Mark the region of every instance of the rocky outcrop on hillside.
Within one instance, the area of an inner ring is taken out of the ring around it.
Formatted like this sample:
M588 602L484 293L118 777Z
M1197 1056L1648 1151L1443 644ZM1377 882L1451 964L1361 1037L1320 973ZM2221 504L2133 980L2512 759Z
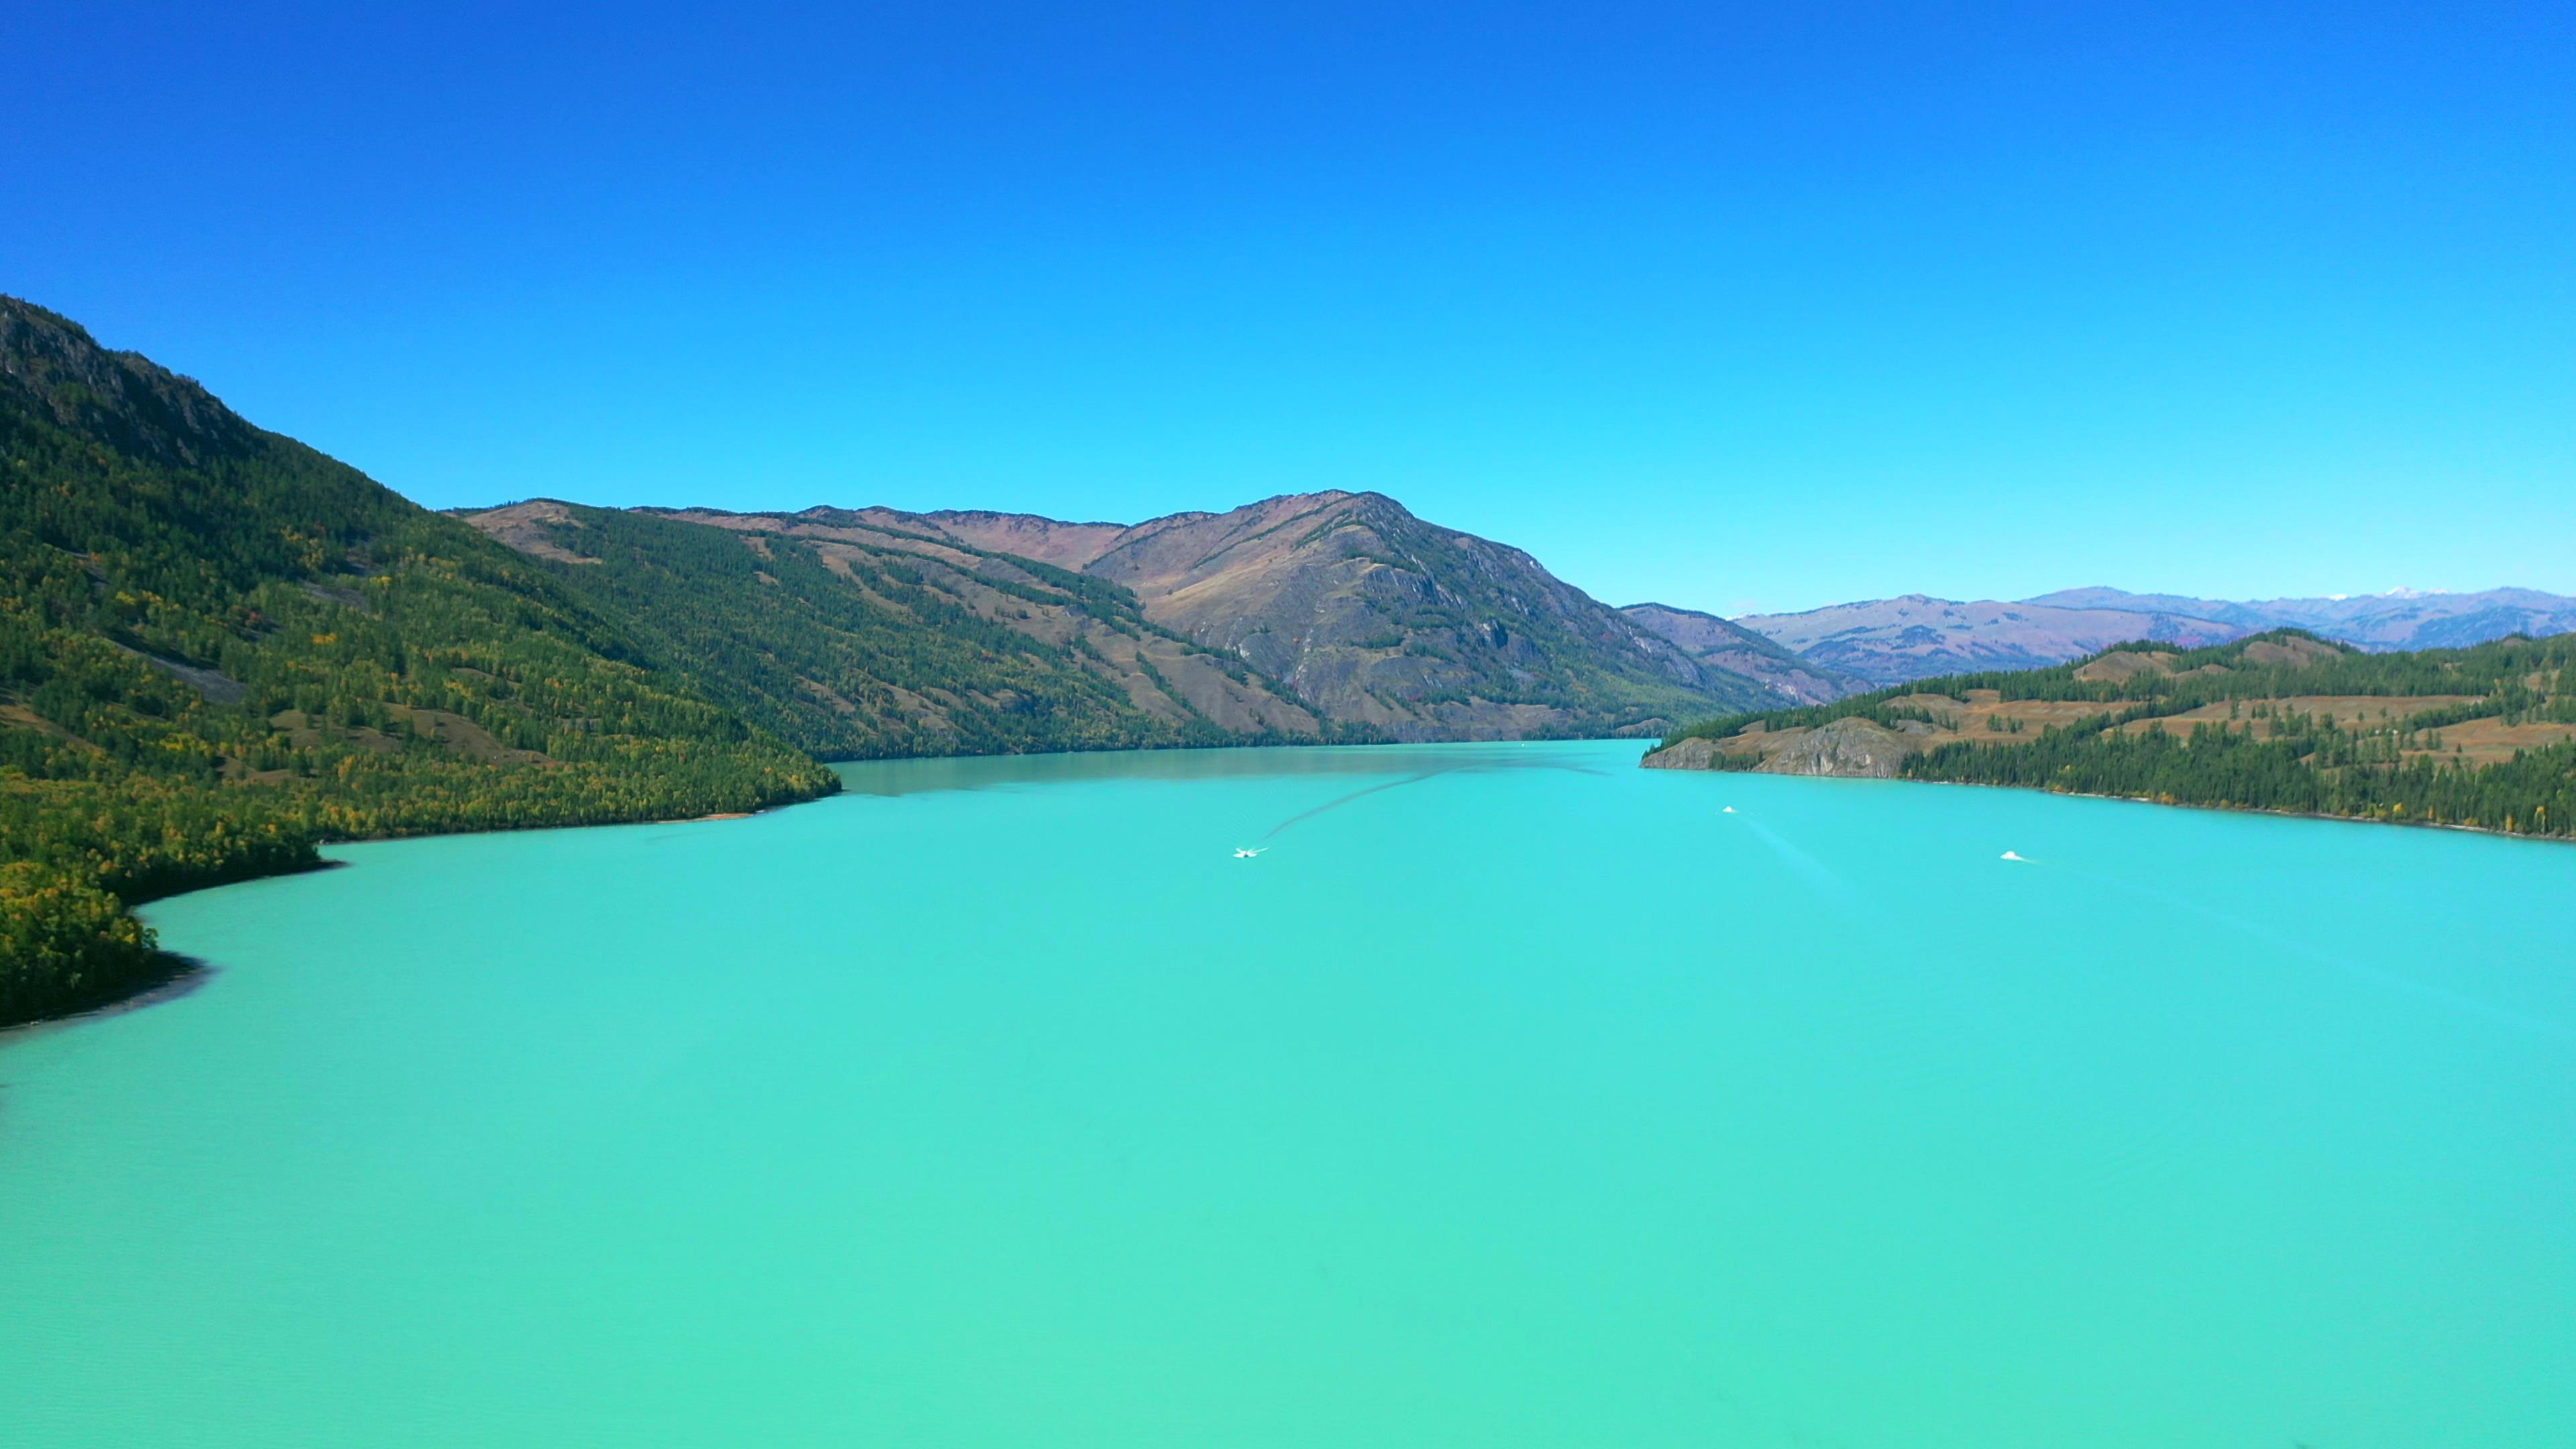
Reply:
M1748 768L1757 773L1854 778L1895 778L1906 759L1926 749L1934 728L1908 720L1892 728L1853 715L1818 726L1738 737L1729 743L1696 735L1649 754L1640 762L1646 768L1673 769Z
M1858 778L1894 778L1906 758L1922 751L1929 728L1910 721L1894 730L1859 717L1845 717L1809 731L1771 754L1758 769L1765 773Z

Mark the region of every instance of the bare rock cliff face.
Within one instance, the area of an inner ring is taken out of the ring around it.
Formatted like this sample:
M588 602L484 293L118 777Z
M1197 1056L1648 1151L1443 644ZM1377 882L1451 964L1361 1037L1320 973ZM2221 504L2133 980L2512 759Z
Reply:
M1759 773L1855 778L1895 778L1906 760L1926 748L1931 727L1909 722L1894 730L1860 717L1845 717L1816 728L1782 731L1778 735L1755 737L1761 762L1752 768ZM1695 736L1648 755L1640 763L1647 768L1682 769L1722 769L1720 742Z
M1894 731L1857 716L1839 719L1799 736L1774 752L1757 768L1764 773L1863 778L1894 778L1906 759L1922 750L1924 742L1913 733Z
M1651 769L1702 770L1719 768L1718 759L1722 752L1716 741L1703 737L1692 737L1646 755L1640 762L1642 767Z

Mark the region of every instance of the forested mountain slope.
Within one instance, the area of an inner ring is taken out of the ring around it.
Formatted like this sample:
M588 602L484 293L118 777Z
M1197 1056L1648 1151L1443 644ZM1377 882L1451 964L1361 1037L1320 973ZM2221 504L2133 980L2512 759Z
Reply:
M740 533L913 554L988 581L1018 569L1049 589L1105 588L1102 622L1131 609L1157 667L1195 699L1198 688L1172 672L1226 663L1240 702L1201 711L1226 728L1298 729L1295 719L1260 702L1265 689L1325 727L1401 739L1465 739L1660 731L1699 713L1784 699L1754 679L1711 664L1554 578L1522 551L1424 522L1381 494L1331 492L1278 497L1223 513L1182 513L1131 526L990 513L815 509L791 515L684 512L667 516ZM1090 636L1120 664L1107 637ZM986 616L1014 625L1009 608Z
M160 969L149 939L123 907L158 894L312 862L318 840L477 828L617 821L746 810L830 791L831 772L657 663L638 638L529 560L458 521L427 512L321 453L246 423L200 387L133 354L107 351L66 318L0 297L0 1023L118 995Z
M1127 589L1052 565L975 547L889 522L886 515L814 510L796 516L629 512L542 501L468 514L473 525L545 562L563 584L622 620L651 650L750 718L803 748L831 758L1365 739L1377 736L1324 721L1313 709L1242 665L1148 622Z
M2536 641L2517 637L2464 649L2372 654L2287 630L2222 645L2178 652L2147 640L2051 669L1961 675L1916 683L1815 707L1733 716L1690 729L1645 758L1649 767L1729 769L2015 785L2065 792L2481 828L2517 834L2576 835L2576 633Z

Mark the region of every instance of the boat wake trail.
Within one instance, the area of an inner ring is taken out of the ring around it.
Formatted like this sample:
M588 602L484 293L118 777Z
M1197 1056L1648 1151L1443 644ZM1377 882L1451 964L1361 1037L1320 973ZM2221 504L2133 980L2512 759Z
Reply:
M1292 827L1313 817L1376 793L1418 783L1449 772L1444 769L1425 772L1397 780L1386 781L1354 791L1291 817L1274 826L1259 838L1266 842Z

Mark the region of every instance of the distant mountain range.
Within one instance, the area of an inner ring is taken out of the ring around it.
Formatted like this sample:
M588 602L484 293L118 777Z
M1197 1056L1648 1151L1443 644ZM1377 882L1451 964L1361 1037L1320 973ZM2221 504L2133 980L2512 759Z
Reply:
M2093 587L2060 591L2021 601L1951 601L1918 594L1839 605L1799 613L1743 616L1732 622L1787 648L1812 665L1882 685L1979 670L2036 668L2066 662L2123 642L2149 639L2194 648L2283 627L2294 627L2374 651L2462 647L2518 633L2539 637L2576 630L2576 599L2516 587L2461 594L2404 590L2365 596L2229 601Z
M2031 604L2079 608L2105 608L2214 620L2250 632L2292 626L2377 651L2464 647L2518 633L2537 638L2576 630L2576 599L2523 588L2503 588L2467 593L2400 589L2378 594L2234 602L2155 594L2135 594L2100 587L2061 591L2029 600Z

